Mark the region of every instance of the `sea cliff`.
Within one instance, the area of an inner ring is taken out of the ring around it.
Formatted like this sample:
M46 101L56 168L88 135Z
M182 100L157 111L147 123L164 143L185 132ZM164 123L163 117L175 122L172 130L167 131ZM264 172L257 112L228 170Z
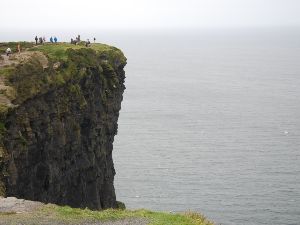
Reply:
M62 43L55 45L32 46L30 43L26 43L27 50L12 55L8 58L3 55L0 60L0 175L0 196L13 196L25 199L76 207L95 209L116 208L117 204L114 186L114 177L115 173L112 155L114 137L117 133L118 127L118 120L124 89L126 59L122 52L117 48L101 44L95 44L88 48L83 45L74 45ZM14 43L1 43L0 47L14 46Z

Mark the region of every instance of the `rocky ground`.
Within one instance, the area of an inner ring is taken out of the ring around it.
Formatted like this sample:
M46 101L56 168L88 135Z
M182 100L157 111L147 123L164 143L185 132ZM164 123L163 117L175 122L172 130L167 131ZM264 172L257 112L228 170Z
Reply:
M46 205L42 203L38 202L30 201L22 199L18 199L13 197L4 198L0 197L0 225L72 225L120 225L144 225L149 224L147 220L143 218L129 218L120 220L108 221L97 221L89 219L79 220L73 221L63 220L57 217L49 211L43 211L43 209Z
M48 60L46 56L42 53L37 51L36 52L30 51L24 51L20 53L15 53L8 56L5 54L0 55L0 69L4 67L8 67L22 63L26 62L27 61L32 57L37 57L41 63L44 69L48 67ZM8 86L7 86L5 81L6 77L0 76L0 93L3 93L12 88ZM13 106L9 98L4 94L0 94L0 104L6 105L9 106Z

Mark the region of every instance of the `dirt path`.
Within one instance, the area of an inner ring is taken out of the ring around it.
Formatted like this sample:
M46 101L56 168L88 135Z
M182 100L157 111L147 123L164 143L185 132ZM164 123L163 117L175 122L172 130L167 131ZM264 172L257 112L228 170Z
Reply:
M48 67L48 60L46 56L41 52L35 51L24 51L24 52L12 54L13 55L8 56L5 54L1 55L0 64L0 69L4 67L7 67L15 65L22 63L24 63L30 59L30 58L34 57L38 58L44 69ZM0 77L0 104L5 105L10 107L13 106L13 105L10 100L5 93L12 87L5 85L5 77Z
M48 67L48 60L46 56L41 52L37 51L23 51L25 52L10 54L12 55L8 56L5 54L1 55L1 56L3 60L0 60L0 68L5 66L9 66L14 64L16 65L20 63L24 63L33 57L37 57L41 63L44 69Z
M8 66L14 63L14 62L9 60L9 56L8 56L5 54L3 54L2 56L1 54L2 60L0 60L0 67L7 66Z
M22 199L18 199L14 197L2 198L0 196L0 213L20 213L29 212L33 211L39 207L41 207L43 204L39 202L35 202Z

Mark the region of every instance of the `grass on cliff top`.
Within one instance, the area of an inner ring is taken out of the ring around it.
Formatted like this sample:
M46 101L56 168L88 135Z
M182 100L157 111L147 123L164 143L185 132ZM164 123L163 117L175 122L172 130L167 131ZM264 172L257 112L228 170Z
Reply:
M68 43L66 43L60 42L62 43L53 44L47 43L43 45L38 45L33 47L28 50L33 51L40 51L47 55L50 59L54 61L67 60L67 55L66 51L71 48L72 49L76 50L77 49L86 48L84 44L76 45ZM90 47L87 47L94 50L98 52L102 52L110 54L113 53L120 53L122 52L118 49L114 47L104 44L96 43L92 43Z
M0 220L6 221L10 224L14 224L22 220L22 225L31 224L40 224L39 221L43 221L44 225L46 221L48 224L97 224L97 222L123 220L121 219L139 218L144 220L148 222L148 225L212 225L214 224L201 215L196 213L183 213L181 214L177 213L155 212L143 209L139 210L121 210L111 209L100 211L94 211L87 209L80 209L63 206L47 205L42 208L34 212L21 214L0 214Z
M106 69L108 75L114 74L114 70L118 70L120 66L126 66L126 58L123 54L122 51L112 46L96 43L93 44L89 47L85 47L84 43L77 45L66 43L59 43L55 44L45 43L47 44L30 47L27 51L38 51L40 56L35 56L32 53L29 59L23 63L22 60L18 61L12 65L0 66L0 85L2 84L11 87L10 91L2 90L0 94L6 96L14 104L19 104L32 97L38 94L44 93L54 87L62 86L72 79L77 80L89 74L88 68L94 68L94 72L99 74ZM48 58L47 62L44 65L41 59L44 53ZM106 79L111 79L114 83L117 76L107 76ZM58 61L61 62L56 70L53 65ZM0 43L0 46L5 46L4 43ZM10 43L6 43L8 47Z

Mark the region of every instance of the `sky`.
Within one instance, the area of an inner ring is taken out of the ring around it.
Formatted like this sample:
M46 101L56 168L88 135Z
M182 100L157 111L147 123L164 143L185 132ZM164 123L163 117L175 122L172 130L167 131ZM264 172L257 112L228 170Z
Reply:
M1 0L1 14L0 29L12 29L61 28L63 29L68 28L72 29L76 28L123 29L155 29L157 28L168 29L193 28L191 29L204 28L260 27L295 26L300 26L300 0L85 0L81 1L75 0L52 0L48 1L34 0Z

